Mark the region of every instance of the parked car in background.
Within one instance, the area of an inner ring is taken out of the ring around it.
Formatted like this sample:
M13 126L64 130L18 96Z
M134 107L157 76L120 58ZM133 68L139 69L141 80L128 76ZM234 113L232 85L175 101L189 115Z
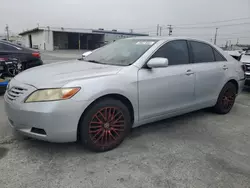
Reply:
M4 97L6 113L10 124L13 128L30 137L53 142L71 142L80 139L83 145L94 151L105 151L115 148L125 139L131 128L152 122L204 108L211 107L219 114L227 114L233 106L237 95L241 92L245 80L242 64L214 45L200 40L186 38L140 37L134 38L122 39L98 49L83 59L64 63L52 64L31 69L21 73L11 80Z
M246 71L245 69L246 80L245 84L246 86L250 86L250 50L246 50L242 56L241 55L240 61L244 63L245 67Z
M242 55L242 51L236 50L233 50L229 51L224 51L226 52L234 58L239 61L240 61L241 55Z
M8 81L0 78L0 95L4 94L4 93L6 89L7 84L8 86Z
M13 77L17 74L24 70L37 66L42 65L43 63L41 59L40 54L38 51L20 46L6 41L0 40L0 77L4 78L5 77Z

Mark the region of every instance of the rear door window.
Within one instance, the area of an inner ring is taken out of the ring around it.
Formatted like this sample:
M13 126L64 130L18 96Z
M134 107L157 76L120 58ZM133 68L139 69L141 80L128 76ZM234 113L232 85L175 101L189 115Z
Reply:
M197 63L210 62L215 62L215 59L213 50L211 46L207 44L201 42L191 41L190 43L193 54L193 63Z
M0 50L3 51L4 49L2 43L0 41Z
M0 44L0 49L4 50L5 51L16 51L19 49L15 47L7 44L1 43Z

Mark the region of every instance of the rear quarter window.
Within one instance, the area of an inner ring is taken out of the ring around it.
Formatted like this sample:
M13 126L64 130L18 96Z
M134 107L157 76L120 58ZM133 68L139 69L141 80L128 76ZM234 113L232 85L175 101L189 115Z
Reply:
M0 49L6 51L18 51L18 48L14 46L8 44L2 43L0 43Z
M214 51L215 61L227 61L226 58L215 49L213 49Z

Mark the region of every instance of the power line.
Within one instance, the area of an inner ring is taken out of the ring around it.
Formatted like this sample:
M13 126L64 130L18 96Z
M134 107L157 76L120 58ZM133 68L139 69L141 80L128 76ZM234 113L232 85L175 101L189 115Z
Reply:
M233 33L220 33L223 35L236 35L234 34L238 35L241 34L246 34L244 33L249 34L250 34L250 29L249 31L245 31Z
M242 20L250 19L250 17L246 17L244 18L240 18L225 20L210 22L204 22L200 23L188 24L182 24L178 25L178 24L175 26L182 26L195 25L199 25L210 24L219 23L228 22Z
M204 29L209 28L222 27L226 27L240 25L246 25L250 24L250 22L246 22L242 23L238 23L232 24L220 25L206 26L201 26L187 27L175 27L173 28L180 29ZM167 29L166 27L165 29Z
M132 28L135 30L142 30L155 28L155 26L150 26L152 27L140 28Z
M197 37L204 38L202 37L209 38L213 37L214 38L212 34L210 35L197 35L193 34L191 35L187 35L183 34L183 36L190 37ZM229 37L233 38L248 37L250 36L241 36L237 35L233 36L226 36L220 33L220 36L217 35L217 38L223 38L224 37L229 38ZM182 34L178 35L175 36L182 36ZM220 37L221 36L223 37Z
M248 39L249 38L250 40L250 37L218 37L218 39L239 39L237 38L242 39Z
M246 34L244 33L249 34L250 34L250 30L247 30L245 31L233 33L224 33L220 32L221 35L235 35L236 34L237 35L242 34ZM201 33L193 34L191 35L195 35L198 36L196 35L202 36L206 35L207 36L213 33L211 31L210 33L206 33L200 34Z
M234 21L245 20L250 19L250 17L246 17L244 18L240 18L224 20L219 21L207 22L198 23L190 24L178 24L173 27L180 29L181 28L181 29L192 28L211 28L219 26L221 27L228 26L241 25L250 24L250 22L240 23L222 25L220 26L221 25L209 26L194 26L197 25L212 24L228 22ZM149 26L151 27L137 28L132 28L135 30L142 30L151 29L155 27L156 26ZM180 27L181 26L188 26L190 25L195 27ZM168 29L168 27L164 27L161 29ZM129 29L127 28L116 28L119 29Z
M158 33L154 30L149 30L151 31L144 31L139 33L156 33L156 34Z

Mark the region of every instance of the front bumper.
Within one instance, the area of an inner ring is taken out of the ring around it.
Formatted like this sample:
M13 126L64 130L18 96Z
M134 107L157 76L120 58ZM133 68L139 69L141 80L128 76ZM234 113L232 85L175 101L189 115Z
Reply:
M44 64L42 60L40 59L35 59L31 61L30 61L24 65L25 69L25 70L31 68L42 65Z
M250 86L250 72L245 72L245 79L246 77L245 84L246 86Z
M77 140L77 129L79 120L84 110L87 106L84 102L75 101L71 99L60 101L48 102L26 103L20 102L16 103L8 99L7 92L4 97L5 101L5 109L9 120L9 124L16 130L27 136L34 138L51 142L73 142ZM45 133L41 133L33 130L44 130Z

